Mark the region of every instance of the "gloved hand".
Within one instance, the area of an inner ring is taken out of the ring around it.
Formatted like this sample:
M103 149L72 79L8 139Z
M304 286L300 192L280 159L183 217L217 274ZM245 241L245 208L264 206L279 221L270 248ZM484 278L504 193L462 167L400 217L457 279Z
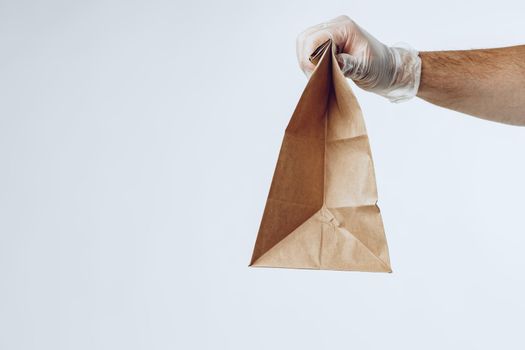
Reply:
M327 40L332 39L341 52L336 57L343 74L354 81L357 85L365 90L379 94L394 102L407 100L415 96L418 90L421 72L421 61L416 50L409 47L388 47L380 42L360 27L347 16L340 16L330 21L317 25L306 30L297 37L297 54L300 67L309 76L316 67L309 61L309 57L316 48Z

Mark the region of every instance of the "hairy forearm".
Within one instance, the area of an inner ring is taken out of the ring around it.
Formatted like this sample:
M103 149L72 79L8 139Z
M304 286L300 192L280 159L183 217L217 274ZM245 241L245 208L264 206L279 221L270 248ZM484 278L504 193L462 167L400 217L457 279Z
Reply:
M440 106L482 118L498 122L516 125L525 125L525 45L505 48L481 50L429 52L421 52L422 68L420 86L417 96L427 101Z

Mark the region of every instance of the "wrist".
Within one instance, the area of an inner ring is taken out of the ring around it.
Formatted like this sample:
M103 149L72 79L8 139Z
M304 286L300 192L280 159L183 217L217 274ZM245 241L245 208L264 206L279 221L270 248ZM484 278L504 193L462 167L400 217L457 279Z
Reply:
M416 96L419 88L421 75L421 58L416 50L405 44L399 44L394 47L389 48L392 59L392 73L391 80L389 87L377 93L396 103L406 101Z

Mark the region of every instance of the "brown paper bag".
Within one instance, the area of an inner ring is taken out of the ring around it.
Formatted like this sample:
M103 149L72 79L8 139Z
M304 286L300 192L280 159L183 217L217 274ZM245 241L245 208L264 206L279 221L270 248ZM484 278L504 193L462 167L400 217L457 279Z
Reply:
M388 250L380 211L377 205L377 192L371 152L363 118L359 105L335 59L335 49L330 40L313 53L311 59L317 66L300 99L286 130L255 246L250 266L381 272L391 272Z

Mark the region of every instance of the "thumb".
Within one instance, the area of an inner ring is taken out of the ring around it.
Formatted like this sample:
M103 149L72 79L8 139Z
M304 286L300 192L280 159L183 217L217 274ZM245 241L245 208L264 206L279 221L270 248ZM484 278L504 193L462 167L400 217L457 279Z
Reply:
M359 65L357 60L354 56L344 53L335 55L340 68L344 76L353 80L357 80L359 78L359 74L358 69Z

